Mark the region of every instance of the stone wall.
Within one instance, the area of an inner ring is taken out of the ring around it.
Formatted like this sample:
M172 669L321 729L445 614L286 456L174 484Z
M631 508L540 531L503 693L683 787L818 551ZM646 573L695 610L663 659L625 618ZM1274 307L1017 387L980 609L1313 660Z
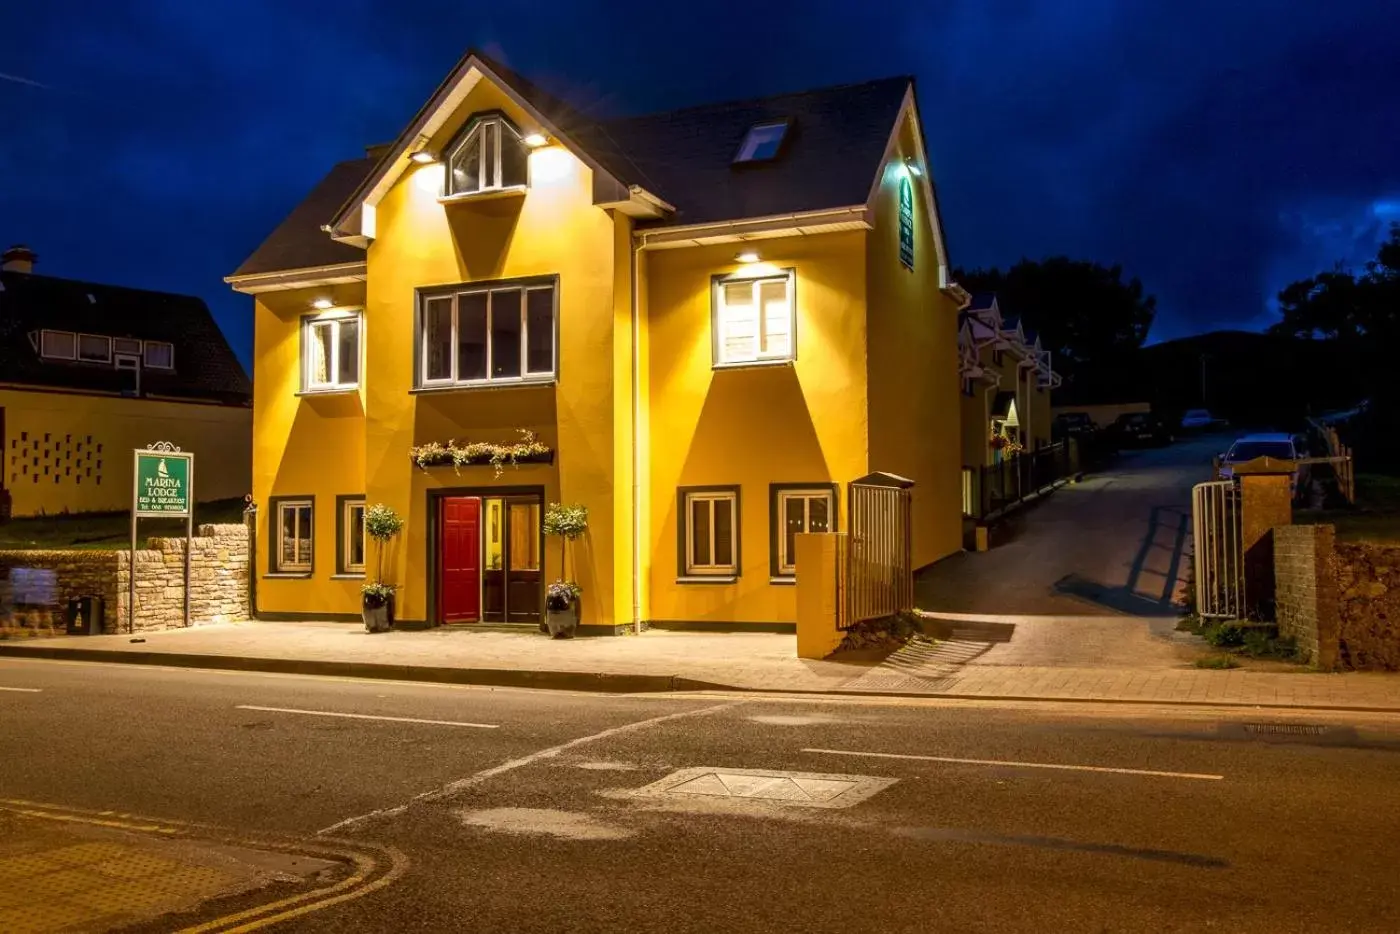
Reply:
M127 614L129 553L125 551L0 551L0 615L8 616L8 627L45 633L51 629L64 629L68 599L90 595L104 598L104 632L127 632ZM200 525L191 545L190 588L190 619L191 625L249 619L249 540L245 525ZM146 549L136 552L136 610L134 632L182 627L184 623L184 538L151 538Z
M1324 670L1331 670L1338 665L1338 587L1332 564L1335 530L1331 525L1286 526L1273 528L1273 548L1276 620L1280 636L1295 639L1300 658Z
M1372 670L1400 670L1400 546L1368 543L1353 543L1336 545L1331 568L1339 590L1338 637L1341 662L1348 668Z

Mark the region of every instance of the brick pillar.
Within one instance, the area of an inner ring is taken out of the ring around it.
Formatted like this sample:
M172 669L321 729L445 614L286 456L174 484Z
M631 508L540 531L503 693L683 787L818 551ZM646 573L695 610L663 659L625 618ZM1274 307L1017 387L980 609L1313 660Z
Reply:
M1279 471L1280 462L1262 459L1239 466L1235 471L1241 486L1241 524L1247 606L1248 616L1271 613L1275 597L1272 528L1292 525L1291 463L1284 464L1287 470Z
M1337 668L1339 652L1339 587L1332 564L1336 528L1330 525L1315 525L1277 528L1273 529L1276 591L1276 617L1280 635L1296 640L1300 656L1323 671Z

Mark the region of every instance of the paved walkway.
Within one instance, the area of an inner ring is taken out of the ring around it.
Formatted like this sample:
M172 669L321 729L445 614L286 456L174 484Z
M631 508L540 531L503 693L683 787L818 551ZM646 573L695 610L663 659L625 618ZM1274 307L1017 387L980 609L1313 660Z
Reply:
M709 634L653 631L637 637L554 640L532 632L437 630L369 635L355 625L335 623L256 623L226 624L149 634L139 644L122 635L0 642L0 656L51 657L505 685L624 691L731 689L752 691L901 694L960 697L1239 704L1400 710L1400 676L1267 670L1203 671L1180 662L1155 668L1121 668L1109 664L1025 665L997 659L984 622L965 630L945 620L953 629L943 641L914 643L889 656L816 661L795 658L795 636L753 633Z

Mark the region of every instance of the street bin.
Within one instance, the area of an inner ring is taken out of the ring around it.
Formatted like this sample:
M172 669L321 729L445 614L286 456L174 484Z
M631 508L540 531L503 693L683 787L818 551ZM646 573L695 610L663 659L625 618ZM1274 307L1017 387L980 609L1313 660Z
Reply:
M68 600L66 633L70 635L99 635L103 633L104 602L101 596L82 596Z

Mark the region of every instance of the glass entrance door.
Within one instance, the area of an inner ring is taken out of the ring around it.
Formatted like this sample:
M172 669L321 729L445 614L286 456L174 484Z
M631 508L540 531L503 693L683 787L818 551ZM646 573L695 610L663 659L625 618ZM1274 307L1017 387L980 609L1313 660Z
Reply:
M542 609L541 498L531 496L486 497L482 525L483 584L482 619L488 622L512 622L535 623L540 621Z

